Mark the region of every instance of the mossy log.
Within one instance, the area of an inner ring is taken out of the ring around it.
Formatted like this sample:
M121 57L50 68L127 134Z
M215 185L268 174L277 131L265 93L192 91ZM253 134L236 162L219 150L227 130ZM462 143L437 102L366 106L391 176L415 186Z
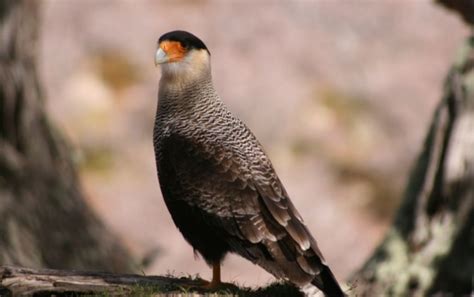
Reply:
M232 284L228 284L214 291L208 291L200 288L206 283L201 279L188 277L177 278L170 276L148 276L132 274L114 274L102 272L88 272L69 270L33 269L17 267L0 267L0 297L18 296L136 296L144 297L149 296L157 297L164 296L184 297L189 296L247 296L251 297L268 296L296 297L304 295L299 289L290 284L280 283L275 283L260 289L240 288Z

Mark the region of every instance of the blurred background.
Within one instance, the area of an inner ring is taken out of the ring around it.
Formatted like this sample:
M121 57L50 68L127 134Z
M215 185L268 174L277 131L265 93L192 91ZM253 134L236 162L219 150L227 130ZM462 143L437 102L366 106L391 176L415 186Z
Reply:
M73 144L74 159L80 169L81 182L86 191L87 202L112 231L116 233L137 258L147 260L143 270L146 274L197 274L209 279L211 270L202 261L194 258L193 251L175 227L162 200L157 180L151 137L156 105L160 70L154 67L153 58L159 36L171 30L182 29L198 35L211 51L214 82L222 98L233 112L246 122L263 144L294 203L301 213L338 278L343 279L362 264L382 238L397 208L410 167L419 150L435 106L442 94L442 82L458 46L468 32L457 18L428 1L259 1L181 1L43 0L39 67L41 82L45 87L48 113ZM273 278L263 270L235 256L229 256L224 263L223 279L249 285L268 283Z

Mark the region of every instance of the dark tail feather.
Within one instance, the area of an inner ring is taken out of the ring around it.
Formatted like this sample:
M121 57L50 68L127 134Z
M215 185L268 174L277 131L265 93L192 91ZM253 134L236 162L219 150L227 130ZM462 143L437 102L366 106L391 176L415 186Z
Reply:
M342 290L337 281L335 277L331 271L327 266L323 265L323 268L319 274L313 279L312 284L319 288L327 297L343 297L347 296Z

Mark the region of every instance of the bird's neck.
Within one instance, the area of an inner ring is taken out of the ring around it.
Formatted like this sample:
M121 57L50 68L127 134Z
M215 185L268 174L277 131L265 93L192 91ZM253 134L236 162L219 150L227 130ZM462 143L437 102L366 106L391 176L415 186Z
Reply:
M161 64L161 78L160 83L161 87L167 87L171 89L181 89L185 88L189 85L194 83L211 79L211 66L208 53L203 51L196 52L195 50L190 53L184 59L178 62L167 63Z
M162 76L160 81L159 96L158 109L167 113L192 113L210 105L214 105L216 101L220 101L216 91L215 90L210 72L191 79L175 81L169 79L171 77Z

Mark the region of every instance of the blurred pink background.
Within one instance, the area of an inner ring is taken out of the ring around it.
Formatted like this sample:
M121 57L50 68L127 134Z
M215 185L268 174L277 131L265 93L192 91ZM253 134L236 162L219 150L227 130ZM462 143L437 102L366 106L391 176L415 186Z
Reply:
M301 213L338 278L343 279L362 264L383 236L399 203L410 166L419 150L433 111L442 93L442 82L457 48L468 32L457 18L429 1L354 1L191 1L45 0L41 41L40 72L46 91L48 109L54 120L72 141L74 158L79 167L89 203L110 228L119 235L138 259L157 254L143 270L147 274L197 274L209 279L211 270L202 261L194 259L192 249L174 226L162 200L157 180L151 137L160 71L154 67L153 58L157 40L161 34L177 29L191 31L202 39L211 51L214 81L221 96L233 112L246 122L263 144L295 204ZM274 279L263 270L235 256L228 256L223 269L223 279L249 285L264 284Z

